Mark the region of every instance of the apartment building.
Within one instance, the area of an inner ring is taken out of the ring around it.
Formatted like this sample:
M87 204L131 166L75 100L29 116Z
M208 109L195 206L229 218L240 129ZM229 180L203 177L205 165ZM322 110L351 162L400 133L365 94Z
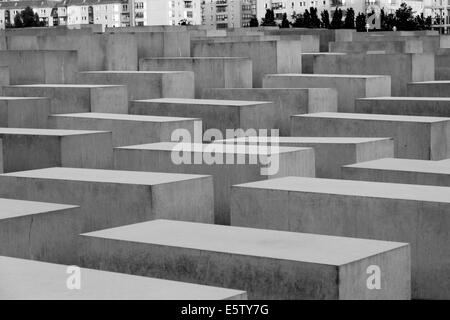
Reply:
M251 18L257 14L257 0L203 0L201 5L202 19L202 24L214 27L218 29L227 28L236 28L249 26Z

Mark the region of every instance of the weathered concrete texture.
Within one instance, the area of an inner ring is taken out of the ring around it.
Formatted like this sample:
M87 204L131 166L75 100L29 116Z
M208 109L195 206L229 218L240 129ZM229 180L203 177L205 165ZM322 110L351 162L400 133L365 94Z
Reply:
M442 165L449 166L450 164L450 159L446 159L438 161L438 163Z
M211 129L219 129L224 137L227 129L273 129L278 128L281 121L281 112L276 104L269 102L229 100L187 99L171 98L164 98L162 99L155 99L131 101L129 112L131 114L182 117L194 117L202 119L204 130Z
M157 57L187 57L191 56L190 45L190 32L137 32L132 34L137 40L138 58Z
M1 138L0 140L0 173L4 173L4 169L2 168L4 167L3 162L3 152L4 154L3 147L3 143Z
M406 242L411 244L412 280L412 297L418 299L447 299L450 295L450 279L445 275L449 273L450 249L450 239L447 231L450 226L450 207L449 188L443 187L388 183L294 177L289 177L232 186L231 211L232 225L322 234Z
M170 97L177 98L194 98L194 73L186 71L138 71L134 72L122 71L92 71L90 72L82 72L78 73L77 82L81 84L103 84L126 85L128 93L128 100L143 99L149 99Z
M276 138L264 137L244 137L219 141L217 143L235 144L260 145L266 146L277 145L285 147L299 147L303 148L308 147L314 148L315 156L316 177L333 178L341 178L341 166L380 158L393 157L394 153L394 141L390 138L370 138L334 137L280 137Z
M265 230L160 220L98 231L82 235L83 252L81 262L83 266L147 276L162 277L173 280L184 281L246 290L250 299L410 299L410 249L408 244L400 243ZM373 264L378 265L383 271L381 290L368 290L366 269Z
M0 175L0 196L11 198L72 204L80 205L83 217L83 231L90 231L160 218L194 221L209 223L213 222L213 185L211 176L167 173L65 168L50 168L19 172Z
M112 140L113 146L122 146L165 141L171 141L171 135L176 129L187 130L193 137L194 133L194 122L198 120L201 131L201 120L192 118L163 117L102 113L74 113L70 114L51 115L49 119L49 124L51 128L60 129L87 130L104 130L112 132Z
M7 66L0 66L0 94L3 94L3 87L8 85L10 84L10 80L9 67Z
M333 74L378 75L387 75L391 76L392 95L397 96L406 96L406 92L407 82L426 81L434 80L434 54L429 54L356 54L334 55L320 55L314 56L313 72L318 74L329 73Z
M438 80L450 80L450 48L441 48L436 52L435 59L435 79Z
M261 87L263 77L267 74L293 72L301 73L301 60L300 53L302 52L301 41L282 40L278 41L257 41L241 42L219 43L206 43L202 41L192 41L192 57L212 57L216 56L221 57L242 57L251 58L253 65L253 87Z
M450 98L428 97L378 97L376 98L365 98L356 100L355 112L360 113L383 114L410 115L417 116L450 117Z
M355 99L360 98L368 97L387 96L391 96L391 80L389 76L348 75L316 74L272 74L264 76L263 85L264 88L335 88L338 93L338 112L354 112L355 104Z
M53 130L47 129L11 128L0 128L0 137L3 143L3 168L4 172L10 172L51 167L54 166L64 166L84 168L112 168L112 140L110 132L102 131Z
M439 50L441 42L440 35L436 34L391 34L380 34L376 33L370 34L368 36L364 33L355 33L353 37L354 42L355 41L379 42L396 41L412 41L417 40L423 42L423 49L424 53L434 53Z
M377 41L373 42L367 41L353 41L331 42L329 44L329 51L332 52L360 53L364 53L376 51L383 51L388 54L399 53L423 53L423 41L415 39L413 40L408 40L402 41L398 40L390 41L385 41L381 42Z
M279 147L269 148L262 146L252 148L248 146L225 146L221 144L199 144L166 142L123 147L114 149L114 169L197 174L207 174L213 176L214 184L215 224L230 224L229 208L230 185L244 182L261 180L284 176L302 176L315 177L314 151L310 148L295 148Z
M33 36L48 35L62 35L75 34L80 35L87 34L91 34L95 32L102 32L101 24L90 24L88 25L81 25L77 28L69 28L66 26L42 27L24 28L9 28L1 31L7 35L29 35Z
M79 207L59 204L29 201L6 199L0 197L0 255L28 259L59 263L74 264L78 264L78 236L81 232L81 214ZM2 287L2 291L6 288ZM3 269L2 276L4 276Z
M48 117L50 113L50 100L46 98L36 97L0 97L0 127L35 128L47 128L48 124Z
M404 159L386 158L382 159L358 163L342 167L342 178L350 180L366 180L384 182L427 185L433 185L450 187L450 167L440 163L441 161L418 160Z
M10 80L10 84L22 84L45 83L74 83L77 70L77 62L78 60L76 51L52 50L10 50L6 51L0 51L0 65L9 66Z
M450 97L450 80L446 81L444 79L440 81L429 81L409 83L407 85L408 90L407 91L407 96L420 97Z
M172 281L153 278L134 276L123 274L81 268L81 290L69 290L66 285L69 275L67 271L69 266L5 257L0 257L0 268L2 272L0 278L0 299L5 300L242 300L247 298L246 292L241 291Z
M349 113L316 113L314 114L296 115L292 117L292 126L291 135L297 136L350 137L390 137L394 138L395 151L394 152L395 157L404 158L430 160L440 160L450 157L450 118L392 115Z
M333 55L331 56L342 55L346 55L346 53L332 52L322 52L318 53L303 53L301 54L302 64L302 73L307 74L313 74L314 72L314 63L315 57L319 56L318 55L322 56L326 56Z
M280 135L285 136L289 135L290 131L290 115L319 112L337 112L337 93L336 89L328 88L290 88L286 89L280 88L272 89L268 88L258 89L222 89L207 89L203 90L202 99L209 99L237 100L252 101L272 101L280 113L281 117L280 123L275 125L280 129Z
M252 62L249 58L226 57L197 57L195 58L183 57L181 58L144 58L139 60L139 71L192 71L195 75L195 97L200 98L203 88L252 88Z
M127 87L115 85L88 85L66 84L32 84L28 85L23 85L9 86L4 88L4 94L19 97L46 97L50 98L51 104L51 113L54 114L76 112L99 112L122 113L127 113L128 107Z
M64 35L43 35L39 36L25 35L21 36L13 35L6 38L8 50L76 50L78 54L78 67L79 71L116 70L131 70L136 71L138 67L138 53L136 39L132 34L82 34L71 33Z

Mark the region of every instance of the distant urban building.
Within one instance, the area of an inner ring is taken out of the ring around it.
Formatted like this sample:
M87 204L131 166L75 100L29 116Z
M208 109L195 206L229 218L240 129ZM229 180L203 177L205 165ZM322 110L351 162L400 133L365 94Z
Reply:
M214 27L218 29L227 28L236 28L249 26L251 18L257 15L257 0L204 0L201 7L202 17L202 24Z

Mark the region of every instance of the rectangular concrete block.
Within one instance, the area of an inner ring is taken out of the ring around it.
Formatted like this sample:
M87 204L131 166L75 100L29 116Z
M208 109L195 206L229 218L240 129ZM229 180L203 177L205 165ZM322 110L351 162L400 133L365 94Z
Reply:
M0 173L4 173L3 154L3 143L1 139L0 140Z
M362 33L354 33L353 41L381 42L394 41L423 41L423 49L424 53L433 53L433 54L439 50L441 43L440 35L436 34L394 34L391 32L384 34L378 34L378 32L371 34L367 35ZM407 31L401 31L404 32L409 32Z
M393 157L394 153L394 141L390 138L363 138L341 137L277 137L273 138L267 137L244 137L219 141L216 143L256 145L266 145L270 147L272 145L278 145L284 147L307 148L314 148L315 158L316 177L331 178L341 178L341 166L380 158Z
M171 136L174 131L178 129L182 129L187 130L193 137L195 122L198 122L201 131L201 120L193 118L162 117L156 116L127 115L123 114L100 113L75 113L71 114L62 114L50 116L49 121L50 128L61 129L84 130L103 130L112 132L112 140L113 146L122 146L167 141L171 141Z
M390 242L255 229L161 220L157 220L117 228L97 231L81 235L84 251L80 262L83 266L152 277L163 277L167 279L234 288L247 291L249 299L410 299L410 246L404 243ZM371 265L377 265L384 271L380 290L368 290L366 269Z
M114 85L88 85L66 84L33 84L29 85L23 85L9 86L4 88L4 94L17 97L48 97L51 102L51 106L50 110L52 114L79 112L95 112L118 113L127 113L128 107L128 103L127 90L126 86Z
M342 167L342 178L350 180L364 180L384 182L402 183L407 184L432 185L450 187L450 168L440 161L420 160L386 158L353 164Z
M355 112L360 113L383 114L410 115L415 116L450 117L450 98L430 97L378 97L376 98L364 98L356 100Z
M3 94L3 87L8 85L10 84L10 80L9 67L7 66L0 66L0 94Z
M245 292L241 291L152 278L136 276L90 269L80 268L80 272L82 281L81 290L69 290L66 284L69 274L67 265L55 264L5 257L0 257L0 269L2 273L0 280L1 291L0 292L0 300L244 300L248 297Z
M227 57L175 57L171 58L142 58L139 62L139 71L190 71L194 72L195 78L195 96L200 98L202 90L206 88L252 88L252 62L250 58Z
M112 168L112 140L110 132L100 131L62 130L40 129L16 128L0 128L0 137L3 143L3 172L10 172L44 168L55 166L62 166L92 168Z
M40 202L17 200L0 198L0 255L26 259L38 260L57 263L78 264L78 236L81 232L81 213L79 207L59 204ZM6 289L2 285L2 290Z
M251 101L228 100L191 99L169 98L163 98L161 99L137 100L130 102L129 114L165 116L176 117L196 117L202 120L204 130L211 129L219 129L224 136L227 129L235 129L240 128L245 130L250 129L274 129L278 128L281 121L281 113L277 105L271 102Z
M160 218L195 221L209 223L213 222L213 185L211 176L165 173L67 168L56 168L52 168L18 172L0 175L0 197L71 204L80 205L83 218L83 231L90 231Z
M213 175L214 185L215 223L230 224L229 206L230 187L234 184L252 181L262 180L289 175L315 177L314 151L310 148L299 148L277 147L271 148L260 146L254 148L243 146L228 146L220 144L200 144L166 142L123 147L114 149L114 169L145 171L199 174Z
M394 153L395 157L412 159L435 160L447 159L450 155L450 118L373 114L351 113L316 113L314 114L296 115L292 117L292 126L291 135L300 136L347 137L390 137L394 138L394 144L395 148Z
M407 91L407 82L428 81L434 80L434 54L429 53L427 54L357 54L335 55L318 55L314 57L313 72L319 74L327 73L336 74L373 75L387 75L391 76L392 95L397 96L405 96Z
M319 112L337 112L337 99L338 95L336 89L328 88L277 88L273 89L269 88L237 89L228 89L212 88L203 90L202 99L234 100L253 101L271 101L276 105L282 117L279 124L275 124L280 131L280 135L285 136L289 135L290 131L290 115L299 114Z
M47 128L48 124L48 117L50 113L50 99L39 97L14 97L4 96L0 98L0 127L34 128Z
M0 65L9 67L10 77L10 84L56 83L73 83L78 69L77 51L61 50L0 50Z
M359 53L366 53L372 51L383 51L388 54L405 53L423 53L423 42L420 40L414 39L416 40L407 40L403 41L399 40L387 41L373 41L375 42L367 41L353 41L331 42L329 44L329 51L332 52Z
M263 81L263 88L335 88L338 93L338 112L354 112L355 104L355 99L359 98L383 96L391 96L391 80L389 76L346 75L316 74L312 75L302 74L272 74L266 76Z
M193 41L191 53L193 57L240 57L251 58L253 65L253 87L261 87L264 75L277 73L296 72L301 73L301 61L300 54L302 51L301 41L283 40L278 41L258 41L240 42L218 43L207 43L200 41Z
M138 59L150 57L187 57L191 56L190 41L190 32L178 31L176 32L140 32L130 33L136 38L138 53Z
M435 79L438 80L450 80L450 48L441 48L436 52L435 59Z
M407 95L414 97L450 97L450 80L446 81L442 80L440 81L428 81L408 83L407 86Z
M448 196L450 188L443 187L390 183L293 177L282 178L232 186L231 207L231 219L232 225L301 232L307 232L339 236L357 237L411 243L412 281L412 297L416 299L447 299L450 294L449 278L445 276L449 272L450 250L450 239L448 231L450 220L449 212L450 200Z
M84 84L99 84L122 85L127 85L128 100L143 99L149 99L169 97L178 98L194 98L194 73L186 71L137 71L133 72L125 71L92 71L88 72L78 72L77 83Z

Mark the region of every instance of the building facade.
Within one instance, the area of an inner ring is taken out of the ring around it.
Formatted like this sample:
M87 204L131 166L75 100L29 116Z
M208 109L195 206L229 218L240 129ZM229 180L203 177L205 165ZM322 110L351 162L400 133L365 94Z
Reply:
M236 28L249 26L251 18L257 15L257 0L203 0L201 5L202 19L202 24L217 28L217 29L228 28Z

